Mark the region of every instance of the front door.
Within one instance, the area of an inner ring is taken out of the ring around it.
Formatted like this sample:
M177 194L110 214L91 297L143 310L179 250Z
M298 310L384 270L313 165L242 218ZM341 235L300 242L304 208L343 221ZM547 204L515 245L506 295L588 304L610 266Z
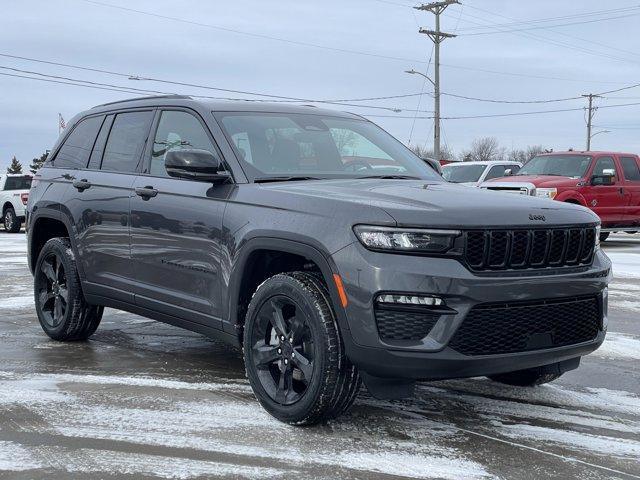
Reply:
M147 155L146 173L136 178L131 206L131 250L136 281L135 292L137 305L221 329L221 278L225 273L220 270L222 220L227 198L232 185L214 185L209 183L169 177L164 166L165 153L175 149L203 149L221 157L208 131L198 116L185 110L165 110L160 113L152 146Z
M601 219L603 226L621 223L625 208L621 180L616 163L613 157L609 156L603 156L596 159L588 179L595 175L599 176L604 175L605 171L614 171L614 185L589 185L584 191L584 196L588 207L592 209Z
M624 224L629 225L640 226L640 158L633 156L620 156L619 159L621 165L624 178L624 183L623 187L625 195L627 199L625 211L623 219Z

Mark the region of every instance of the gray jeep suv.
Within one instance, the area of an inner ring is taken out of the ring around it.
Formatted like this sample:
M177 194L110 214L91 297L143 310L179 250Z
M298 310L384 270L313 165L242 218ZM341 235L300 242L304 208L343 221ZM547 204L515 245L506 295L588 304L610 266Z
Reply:
M411 395L416 381L485 375L511 385L532 386L555 379L603 343L607 324L607 285L611 275L610 262L598 245L599 219L588 209L568 204L447 184L425 163L379 127L357 115L315 108L239 102L205 102L178 95L122 101L93 108L74 117L33 182L27 209L28 246L37 314L45 333L55 340L85 340L96 330L107 305L228 341L243 348L248 379L259 402L275 417L291 424L310 424L338 416L352 405L362 381L375 398L398 398Z

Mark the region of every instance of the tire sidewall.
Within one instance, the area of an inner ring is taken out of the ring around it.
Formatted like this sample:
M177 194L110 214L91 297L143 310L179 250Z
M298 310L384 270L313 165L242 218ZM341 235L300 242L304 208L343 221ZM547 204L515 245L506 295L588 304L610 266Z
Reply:
M34 285L34 296L36 312L42 328L51 338L59 338L63 336L68 326L69 320L72 313L74 303L78 292L75 291L75 282L68 281L72 275L78 275L67 253L68 248L60 239L52 239L47 242L40 252L35 268ZM66 279L66 284L68 291L68 300L63 320L56 327L52 327L44 321L44 317L38 297L42 285L43 279L40 273L41 266L45 258L51 253L55 253L62 262L64 268Z
M322 312L317 307L317 302L325 302L320 294L315 298L310 298L307 292L302 288L302 284L293 278L285 275L278 275L267 280L258 288L251 301L247 313L244 336L244 355L247 374L257 399L266 410L283 421L295 422L303 420L313 409L318 400L323 394L323 378L326 373L328 342L327 335L322 318ZM251 338L257 314L262 306L274 296L286 296L305 314L314 345L314 369L311 382L303 396L296 403L284 406L274 401L264 389L260 381L255 367L251 359Z

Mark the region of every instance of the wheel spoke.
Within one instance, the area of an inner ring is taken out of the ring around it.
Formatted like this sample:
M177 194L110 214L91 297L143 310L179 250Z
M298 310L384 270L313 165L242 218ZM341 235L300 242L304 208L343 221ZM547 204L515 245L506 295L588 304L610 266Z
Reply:
M59 295L62 300L64 300L65 306L68 302L68 290L66 286L67 285L60 285L59 288Z
M297 343L299 342L303 335L305 326L303 321L297 317L293 317L290 321L291 328L290 331L290 336L294 337L294 342Z
M56 274L53 265L48 261L46 260L42 262L41 268L42 272L43 272L49 281L52 282L56 281Z
M284 366L284 371L282 371L280 377L276 394L276 402L283 404L287 401L287 397L289 394L292 387L292 371L288 366Z
M283 316L282 307L272 300L270 303L273 310L273 314L272 318L274 327L279 335L286 335L287 329L286 323Z
M307 384L311 379L313 371L313 363L306 358L303 354L296 350L295 353L295 357L292 358L292 362L303 374Z
M56 297L54 303L54 311L53 316L55 324L56 325L58 325L62 320L63 315L64 313L63 309L62 302L59 297Z
M39 299L40 307L43 309L49 301L55 297L52 292L46 291L48 290L42 290L39 295Z
M279 358L278 350L277 346L265 344L266 343L262 340L253 345L253 354L254 362L257 366L261 367L265 367L271 364Z

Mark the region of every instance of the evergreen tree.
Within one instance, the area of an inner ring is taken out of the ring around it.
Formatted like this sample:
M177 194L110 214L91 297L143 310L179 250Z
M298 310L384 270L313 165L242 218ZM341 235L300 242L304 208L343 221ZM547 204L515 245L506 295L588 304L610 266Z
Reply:
M34 158L29 168L29 169L32 174L36 174L37 171L42 167L44 163L47 159L49 152L47 149L39 158Z
M9 167L7 167L7 173L10 174L21 174L22 172L22 164L18 161L16 157L14 156Z

